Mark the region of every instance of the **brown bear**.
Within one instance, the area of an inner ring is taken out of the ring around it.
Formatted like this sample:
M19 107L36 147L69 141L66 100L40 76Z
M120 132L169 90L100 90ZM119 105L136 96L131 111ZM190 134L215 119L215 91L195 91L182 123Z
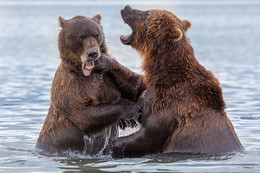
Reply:
M142 55L143 59L142 67L145 73L144 79L147 89L144 100L143 117L141 127L137 132L125 137L117 138L113 143L113 157L130 157L143 156L148 154L163 153L200 153L213 154L242 151L243 148L229 119L225 111L225 103L223 99L221 86L216 77L209 71L204 68L195 58L193 49L185 33L192 24L186 20L180 20L177 16L170 12L165 10L153 10L141 11L127 6L120 12L125 23L131 27L132 33L128 35L121 36L121 42L126 45L130 45Z
M108 154L110 144L118 135L118 123L120 119L126 119L137 115L140 104L137 100L140 95L145 88L142 76L131 71L118 63L116 68L120 68L119 81L115 81L113 77L99 71L99 72L93 70L99 58L103 54L109 57L101 24L101 15L98 14L91 18L80 16L76 16L69 20L66 20L61 17L57 18L61 29L58 39L58 45L60 53L61 62L56 72L51 89L51 101L49 111L44 123L38 139L36 147L46 152L63 154L66 151L77 151L80 153L89 155ZM128 80L122 84L120 78L128 78Z

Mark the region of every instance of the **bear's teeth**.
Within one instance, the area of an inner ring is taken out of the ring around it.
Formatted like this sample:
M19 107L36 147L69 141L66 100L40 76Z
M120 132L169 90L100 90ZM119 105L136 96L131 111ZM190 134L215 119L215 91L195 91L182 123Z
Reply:
M95 66L93 61L90 61L92 62L82 64L83 68L83 69L90 70L94 68Z
M128 35L122 35L123 40L124 39L128 39L129 38L131 34L126 34Z

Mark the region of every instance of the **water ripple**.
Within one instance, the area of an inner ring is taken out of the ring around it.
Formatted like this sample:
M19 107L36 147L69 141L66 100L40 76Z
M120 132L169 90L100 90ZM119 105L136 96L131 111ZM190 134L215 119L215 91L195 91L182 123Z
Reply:
M227 2L221 1L201 2L189 1L177 2L163 1L156 5L157 2L139 1L131 1L137 8L144 9L154 8L158 6L172 11L182 18L191 20L193 24L191 28L187 33L195 50L196 57L205 67L213 72L219 80L223 88L223 92L227 107L226 111L245 149L245 153L239 153L231 155L219 156L158 155L129 159L113 159L109 157L90 158L76 153L70 153L67 157L53 156L37 153L34 148L44 120L48 112L50 101L50 90L54 74L59 64L57 41L59 29L56 16L61 15L67 19L79 14L91 16L98 12L102 12L103 17L102 22L110 53L126 66L136 72L143 73L140 67L142 60L132 48L121 44L118 35L131 32L130 28L122 22L119 12L125 2L114 2L107 6L103 1L93 2L71 1L65 2L35 2L33 7L29 6L30 1L12 1L1 1L0 8L0 100L0 172L77 172L81 171L90 172L260 172L260 69L259 18L260 14L258 1L231 1ZM138 129L120 131L120 135L125 136Z

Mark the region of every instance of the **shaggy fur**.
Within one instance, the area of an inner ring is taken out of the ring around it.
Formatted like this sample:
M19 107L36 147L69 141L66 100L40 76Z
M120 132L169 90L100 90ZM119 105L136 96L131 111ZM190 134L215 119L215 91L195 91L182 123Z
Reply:
M140 105L136 104L137 99L145 88L143 82L143 77L125 68L121 65L117 65L117 68L122 68L120 75L126 79L128 74L132 79L122 85L116 82L113 78L102 72L97 72L89 70L88 73L84 73L83 63L87 64L91 61L98 62L101 54L108 56L107 48L105 43L104 36L100 23L101 15L97 14L93 18L89 18L82 16L77 16L67 21L60 16L58 20L62 28L58 40L61 62L56 72L51 89L51 101L49 110L37 142L37 148L50 153L56 152L61 153L70 150L77 151L83 154L93 155L100 154L108 154L111 141L118 136L118 123L120 119L125 119L130 118L138 113ZM97 53L94 60L87 55L94 51ZM133 93L128 93L127 90L134 90L137 84L140 88Z
M166 10L153 10L141 11L127 6L121 12L123 20L132 28L132 35L126 39L122 36L123 43L130 45L138 51L142 55L143 59L142 67L145 72L145 81L147 88L144 104L144 109L141 129L130 136L119 138L114 141L113 152L113 157L129 157L142 156L147 154L176 152L193 153L222 153L238 151L242 151L243 148L225 111L225 103L223 99L221 87L216 77L209 71L204 68L195 58L193 49L186 36L186 32L191 25L189 21L185 20L180 20L177 16Z

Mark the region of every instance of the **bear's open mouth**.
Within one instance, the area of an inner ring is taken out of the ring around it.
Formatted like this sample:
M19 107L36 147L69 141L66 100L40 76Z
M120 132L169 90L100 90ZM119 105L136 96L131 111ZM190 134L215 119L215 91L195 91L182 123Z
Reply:
M134 19L132 13L133 13L133 9L128 5L126 6L125 7L125 8L121 10L121 16L124 22L124 24L126 24L131 28L132 32L131 34L123 35L120 36L120 39L122 43L126 45L130 45L133 39L133 36L135 32Z
M94 63L94 61L90 61L92 62L88 62L82 63L82 71L85 76L89 76L95 66Z
M121 42L126 45L130 44L132 40L132 34L129 34L125 35L121 35L120 38Z

